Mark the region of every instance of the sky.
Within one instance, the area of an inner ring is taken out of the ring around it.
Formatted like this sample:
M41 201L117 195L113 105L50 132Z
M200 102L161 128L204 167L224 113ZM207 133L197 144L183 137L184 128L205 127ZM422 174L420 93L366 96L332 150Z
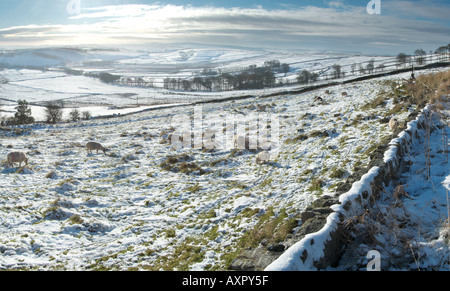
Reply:
M182 43L272 49L326 51L386 55L394 55L400 52L412 54L418 48L429 51L450 43L450 1L436 0L397 1L391 0L287 0L275 1L231 0L227 1L209 0L162 0L158 1L128 0L2 0L0 4L0 49L59 46L148 47Z

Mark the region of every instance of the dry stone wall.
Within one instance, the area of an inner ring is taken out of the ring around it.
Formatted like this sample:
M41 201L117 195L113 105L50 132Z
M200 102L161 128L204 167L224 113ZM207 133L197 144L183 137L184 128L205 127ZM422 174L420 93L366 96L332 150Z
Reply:
M362 217L367 209L375 202L381 190L395 180L404 166L404 157L414 139L418 138L418 131L425 127L427 117L430 112L430 106L426 106L420 113L414 113L409 116L406 128L402 131L398 130L394 133L396 137L387 144L379 145L372 155L367 173L359 172L352 175L338 187L335 197L325 196L318 199L301 213L302 224L299 230L294 234L289 235L286 240L278 245L272 245L268 246L263 243L257 248L246 250L231 263L230 270L237 270L298 271L303 270L320 270L337 264L341 256L345 240L345 221Z

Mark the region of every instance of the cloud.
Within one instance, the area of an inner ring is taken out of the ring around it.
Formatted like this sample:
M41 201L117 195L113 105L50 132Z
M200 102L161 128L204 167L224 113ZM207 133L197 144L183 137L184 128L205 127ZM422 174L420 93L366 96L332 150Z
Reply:
M334 1L328 1L327 3L329 7L335 7L337 8L341 7L345 7L344 2L343 4L343 0L336 0Z
M443 1L424 0L420 1L390 1L382 2L382 6L385 12L391 15L396 15L400 17L405 18L412 19L423 18L431 20L443 20L450 21L450 5Z
M127 5L115 5L105 6L90 8L85 8L83 13L69 17L73 20L87 18L109 18L134 17L145 16L146 13L153 11L158 11L161 6L157 5L138 5L131 4Z
M0 30L0 41L4 39L35 43L42 39L41 45L57 44L58 42L65 45L88 44L118 45L151 42L200 42L212 44L227 44L231 45L302 48L316 43L333 48L346 46L352 49L356 46L367 47L371 45L390 48L396 43L402 44L435 43L449 32L449 28L429 21L399 18L406 7L393 3L389 6L391 13L385 15L368 15L364 7L344 5L342 1L328 1L328 7L317 7L311 6L287 9L242 8L200 7L173 5L128 5L106 6L84 9L80 15L71 16L66 24L54 25L12 27ZM422 15L432 15L433 9L423 11L415 10Z
M43 25L28 25L24 26L15 26L7 28L1 29L0 30L0 35L5 38L12 37L10 38L19 37L25 37L29 35L33 35L36 36L36 34L40 34L57 31L58 30L58 26L47 25L41 26Z

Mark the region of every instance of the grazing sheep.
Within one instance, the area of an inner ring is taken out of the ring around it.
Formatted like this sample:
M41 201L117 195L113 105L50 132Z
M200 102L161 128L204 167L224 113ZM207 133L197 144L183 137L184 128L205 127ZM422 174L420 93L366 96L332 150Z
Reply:
M20 168L23 161L25 163L25 167L28 163L28 158L25 153L21 152L12 152L7 155L7 162L8 166L13 167L15 163L19 163L19 166Z
M216 145L216 136L217 130L207 129L202 134L202 149L208 151L215 149Z
M317 96L315 96L315 101L322 102L323 102L323 99L321 97Z
M93 150L96 150L98 155L99 150L103 151L105 155L107 149L102 146L101 144L94 142L88 142L86 148L87 146L87 149L88 153L92 153Z
M391 131L394 131L399 125L399 123L396 118L391 118L389 122L389 127Z
M258 111L263 112L265 112L267 108L268 105L261 105L259 104L257 105Z
M173 133L169 133L171 134L168 134L167 138L166 143L171 144L172 144L172 141L180 141L182 142L183 140L183 136L178 135L180 134ZM181 137L181 140L180 139Z
M249 149L250 142L249 137L245 136L246 137L242 136L235 135L233 139L234 146L239 149ZM244 148L242 148L242 145L244 145Z
M348 93L344 91L344 92L341 93L342 97L344 97L348 96Z
M172 146L172 148L176 148L179 149L183 147L185 148L190 147L192 146L192 142L194 137L193 133L191 133L188 131L183 132L175 131L177 132L170 133L167 138L166 142Z
M257 164L267 164L270 160L270 153L266 151L263 151L257 154L255 159Z

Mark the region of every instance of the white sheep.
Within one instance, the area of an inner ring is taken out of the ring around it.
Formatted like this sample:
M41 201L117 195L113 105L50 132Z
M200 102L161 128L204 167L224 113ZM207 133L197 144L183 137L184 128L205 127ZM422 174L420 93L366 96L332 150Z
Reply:
M104 148L101 144L94 142L88 142L86 148L87 146L87 149L88 153L92 153L93 150L96 150L98 155L99 150L103 151L105 155L106 153L106 148Z
M389 122L389 127L391 131L394 131L399 125L399 123L396 118L391 118Z
M265 112L267 108L268 105L261 105L259 104L257 105L258 111L263 112Z
M239 149L249 149L250 141L248 136L243 136L235 135L233 139L234 146ZM244 148L242 147L244 144Z
M257 154L255 159L257 164L267 164L270 160L270 153L266 151L263 151Z
M7 162L8 166L13 167L15 163L19 163L19 166L20 168L23 161L25 163L25 167L28 163L28 158L26 154L22 152L12 152L7 155Z
M208 127L202 134L202 148L205 150L213 150L216 146L216 136L217 130L209 129Z

